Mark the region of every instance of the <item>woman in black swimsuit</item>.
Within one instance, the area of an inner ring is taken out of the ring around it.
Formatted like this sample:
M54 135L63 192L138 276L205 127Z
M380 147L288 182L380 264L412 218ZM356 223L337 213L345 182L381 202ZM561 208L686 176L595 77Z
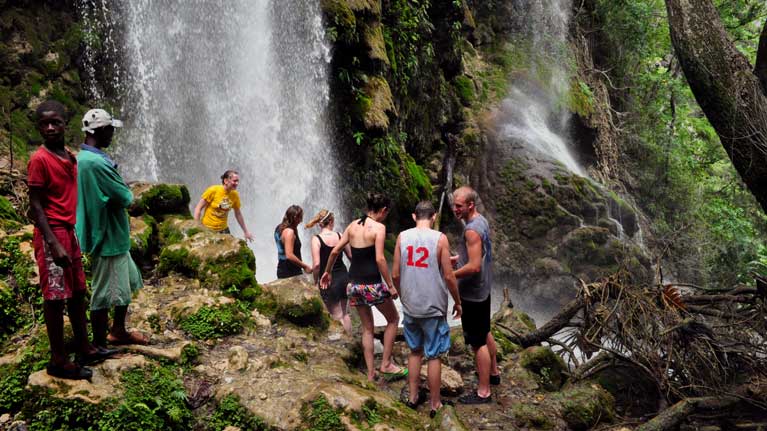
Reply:
M307 273L311 273L311 266L301 261L301 243L297 233L297 226L303 221L303 211L301 207L297 205L292 205L287 210L281 223L275 228L274 237L276 243L278 254L277 277L282 279L302 274L302 270Z
M326 209L322 209L304 226L308 229L318 224L321 230L319 234L312 237L311 244L314 281L319 286L320 270L325 268L329 256L333 248L341 238L341 234L334 231L334 214ZM332 284L326 289L320 289L320 293L328 311L334 319L342 323L343 327L347 334L351 334L351 323L347 305L347 296L346 292L348 281L347 269L341 259L337 259L332 268ZM344 251L349 259L351 259L350 247L346 246Z
M347 289L350 304L357 309L361 321L363 332L362 337L363 351L368 373L368 380L372 381L376 378L374 359L374 348L373 339L374 321L371 307L375 306L385 317L387 324L384 332L382 361L379 370L386 380L390 380L407 376L407 368L397 366L391 359L393 343L396 336L399 319L399 315L393 301L399 296L393 284L384 253L384 242L387 228L382 223L389 213L390 200L382 194L370 193L367 200L368 208L366 215L352 222L346 229L343 235L331 252L320 282L321 288L328 288L332 283L333 276L332 272L333 266L344 247L350 244L352 256L349 274L350 282Z

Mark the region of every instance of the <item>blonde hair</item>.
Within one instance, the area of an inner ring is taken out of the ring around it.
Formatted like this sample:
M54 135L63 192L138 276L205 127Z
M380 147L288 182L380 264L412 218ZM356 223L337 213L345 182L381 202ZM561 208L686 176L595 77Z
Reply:
M328 225L334 221L334 214L326 209L321 209L310 221L305 224L305 228L311 228L318 224L322 227L324 227Z

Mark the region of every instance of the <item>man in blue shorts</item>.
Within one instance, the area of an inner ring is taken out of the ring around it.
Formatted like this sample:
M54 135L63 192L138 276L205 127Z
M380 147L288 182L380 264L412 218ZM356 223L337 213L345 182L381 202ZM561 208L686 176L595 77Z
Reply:
M430 201L422 201L416 207L413 217L417 226L403 232L398 236L393 259L393 281L400 294L404 315L403 324L406 341L411 350L408 361L409 407L416 408L422 401L419 389L421 364L424 355L428 362L428 381L432 418L442 406L440 395L441 379L441 356L450 349L450 329L446 320L448 304L448 291L454 300L453 313L454 320L461 317L461 302L456 281L450 261L450 247L446 236L440 232L432 229L436 212Z

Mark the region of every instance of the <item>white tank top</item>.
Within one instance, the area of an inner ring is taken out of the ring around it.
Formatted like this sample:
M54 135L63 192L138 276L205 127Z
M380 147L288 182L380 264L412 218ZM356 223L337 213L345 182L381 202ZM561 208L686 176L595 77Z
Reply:
M438 243L442 233L432 229L424 229L412 228L400 233L400 295L404 313L409 316L418 318L446 316L448 304L448 292L439 266Z

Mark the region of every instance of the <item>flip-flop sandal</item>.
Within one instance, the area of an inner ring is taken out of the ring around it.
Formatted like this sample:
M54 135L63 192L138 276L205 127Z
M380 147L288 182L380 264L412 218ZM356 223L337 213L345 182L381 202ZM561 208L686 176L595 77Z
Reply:
M133 331L128 333L128 336L124 338L119 338L112 335L111 333L107 335L107 342L112 345L149 345L149 339L139 332Z
M380 374L385 381L390 382L398 380L404 378L408 376L408 369L400 366L400 370L396 372L380 372Z
M97 347L97 352L85 355L77 355L75 361L78 365L82 366L93 365L104 361L115 356L115 355L120 352L116 349L109 349L101 347Z
M76 366L70 369L50 363L46 367L47 374L54 377L73 380L91 380L93 373L91 369L86 367Z
M429 415L432 420L438 413L440 411L446 406L454 406L454 405L453 401L449 400L441 400L442 406L437 409L431 409L431 410Z

